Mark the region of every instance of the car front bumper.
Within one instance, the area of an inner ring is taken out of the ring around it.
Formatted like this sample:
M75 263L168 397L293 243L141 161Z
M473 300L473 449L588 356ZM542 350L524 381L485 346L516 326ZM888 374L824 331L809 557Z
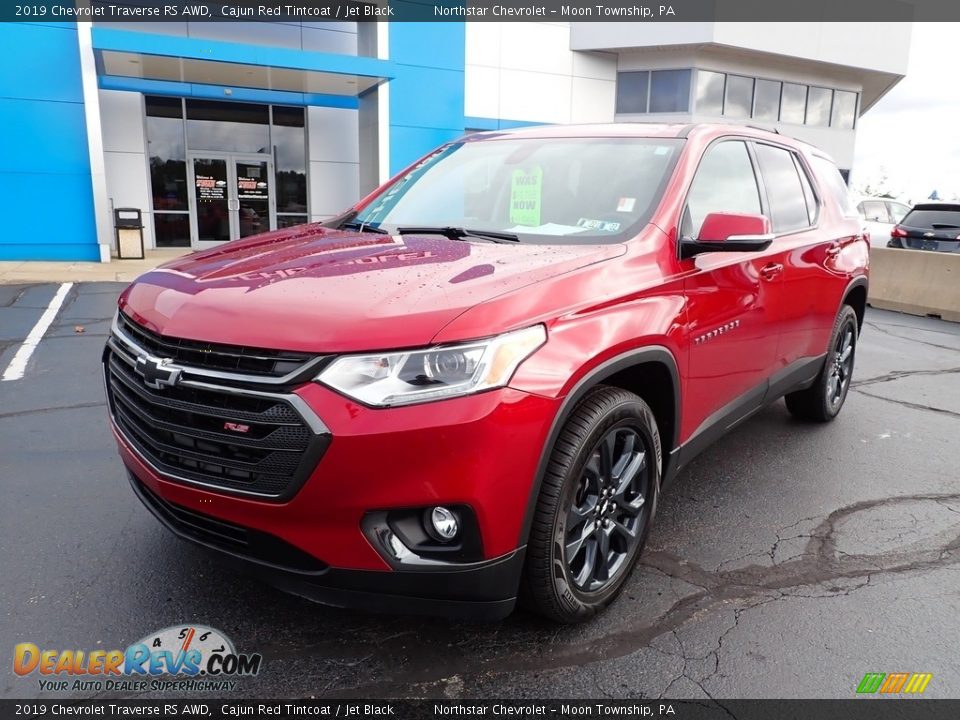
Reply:
M474 396L416 406L385 409L364 408L321 386L309 384L295 391L329 427L332 440L311 475L292 497L281 502L246 497L170 480L150 466L113 426L136 495L165 526L180 537L221 552L226 559L243 564L274 587L326 604L392 612L440 614L495 619L509 614L514 606L523 565L524 533L538 462L559 402L508 388ZM393 509L429 507L436 505L466 505L474 514L482 545L481 557L461 562L450 560L406 564L390 557L364 527L372 515Z

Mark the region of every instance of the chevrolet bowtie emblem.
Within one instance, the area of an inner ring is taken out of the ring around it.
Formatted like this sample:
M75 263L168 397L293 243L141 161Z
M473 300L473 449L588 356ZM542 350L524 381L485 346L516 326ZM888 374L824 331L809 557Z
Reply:
M180 368L168 367L172 359L158 359L141 356L136 359L135 371L143 378L144 384L148 387L159 390L176 385L180 378L181 372Z

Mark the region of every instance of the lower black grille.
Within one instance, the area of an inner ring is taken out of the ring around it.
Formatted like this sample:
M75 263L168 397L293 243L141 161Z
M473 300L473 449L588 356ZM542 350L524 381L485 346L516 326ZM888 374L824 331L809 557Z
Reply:
M304 419L288 401L276 396L243 395L229 389L199 388L182 383L162 390L149 389L133 368L130 360L108 347L104 358L109 402L115 422L130 443L157 471L170 478L270 498L283 499L292 495L315 466L328 442L328 436L315 434Z
M326 564L309 554L270 534L250 529L197 512L167 501L155 494L134 476L130 474L130 480L136 493L143 503L167 526L183 537L237 556L283 569L304 573L322 572L329 568Z

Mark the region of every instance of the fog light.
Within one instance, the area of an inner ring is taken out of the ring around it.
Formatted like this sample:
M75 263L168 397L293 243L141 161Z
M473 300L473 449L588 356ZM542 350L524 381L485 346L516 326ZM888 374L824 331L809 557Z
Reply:
M436 539L442 542L449 542L455 538L459 531L459 523L456 514L450 510L441 506L433 508L430 513L430 520Z

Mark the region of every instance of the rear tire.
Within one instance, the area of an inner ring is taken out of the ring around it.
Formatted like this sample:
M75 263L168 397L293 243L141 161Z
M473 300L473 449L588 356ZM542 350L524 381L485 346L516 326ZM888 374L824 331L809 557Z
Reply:
M523 587L524 602L533 610L557 622L570 623L585 621L603 609L619 594L644 545L657 504L661 472L661 444L656 421L648 405L639 396L619 388L599 386L588 393L566 421L553 448L538 499L527 548Z
M843 305L835 321L823 367L812 386L804 390L791 393L785 396L786 405L791 414L799 419L815 422L830 422L839 414L848 393L854 366L855 354L858 337L858 321L854 309L848 305Z

